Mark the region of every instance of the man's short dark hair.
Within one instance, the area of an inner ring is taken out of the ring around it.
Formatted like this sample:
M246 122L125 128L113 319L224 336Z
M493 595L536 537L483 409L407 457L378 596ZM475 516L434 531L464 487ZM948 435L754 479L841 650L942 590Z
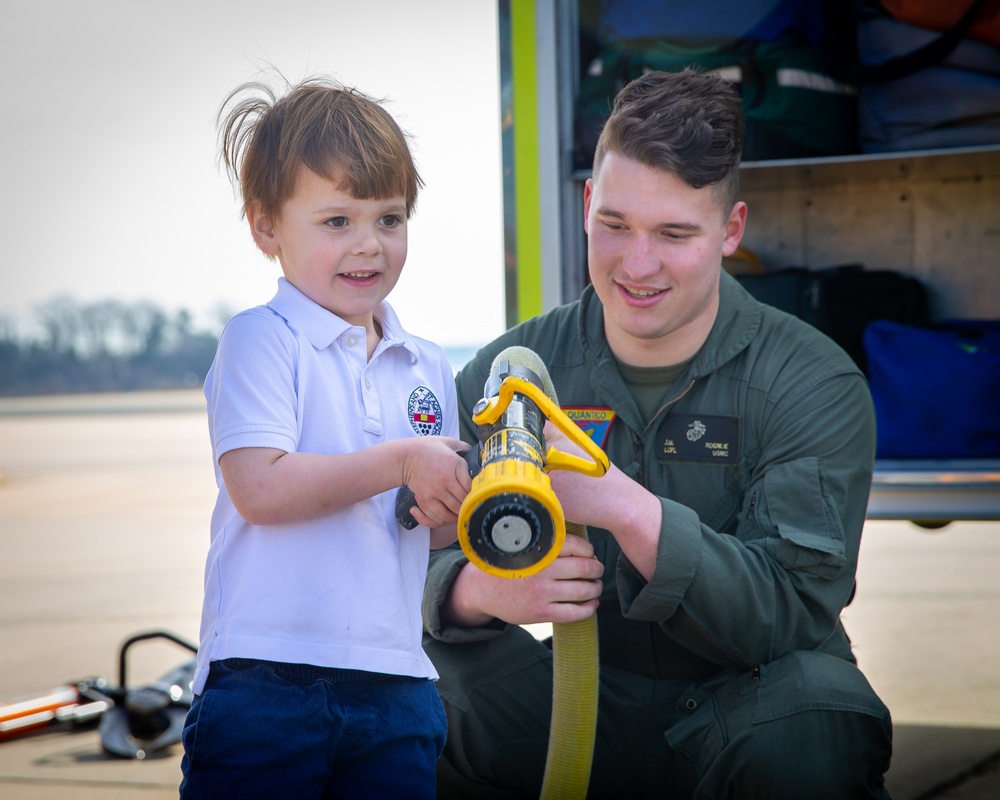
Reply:
M615 98L612 112L601 133L595 151L593 174L596 179L606 153L612 152L650 167L673 174L695 189L717 184L726 203L727 214L737 197L739 168L745 125L740 98L731 85L717 74L688 69L678 73L650 72L627 84Z

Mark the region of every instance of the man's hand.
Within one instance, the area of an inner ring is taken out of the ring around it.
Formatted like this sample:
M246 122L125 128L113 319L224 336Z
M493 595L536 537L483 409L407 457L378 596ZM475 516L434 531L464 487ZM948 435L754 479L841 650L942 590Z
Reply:
M567 535L563 548L554 562L537 574L522 578L505 578L487 574L470 563L465 565L454 581L441 613L444 624L465 627L479 627L497 618L511 624L527 624L545 622L568 623L586 619L595 613L603 586L601 579L605 566L595 557L592 544L578 536Z
M549 475L552 488L561 504L567 521L605 529L613 535L629 560L646 579L650 580L655 570L662 520L662 504L658 498L611 463L608 473L598 478L567 470L553 470ZM589 457L549 421L545 427L546 443L561 451L584 458Z

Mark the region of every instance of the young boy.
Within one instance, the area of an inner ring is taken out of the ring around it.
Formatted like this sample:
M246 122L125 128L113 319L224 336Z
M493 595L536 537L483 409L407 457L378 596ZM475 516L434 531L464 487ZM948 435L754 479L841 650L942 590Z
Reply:
M436 672L421 648L420 602L429 550L454 541L457 514L470 483L458 426L453 370L439 347L406 333L386 299L399 277L407 252L407 224L421 183L403 133L383 107L355 90L315 79L296 86L279 99L263 84L249 83L233 92L219 110L222 162L239 183L252 238L266 256L279 262L284 275L271 302L238 314L226 325L205 388L219 495L212 518L194 702L184 732L182 798L434 798L435 762L445 739L445 718L434 684ZM406 532L395 519L396 489L405 484L415 492L417 528Z

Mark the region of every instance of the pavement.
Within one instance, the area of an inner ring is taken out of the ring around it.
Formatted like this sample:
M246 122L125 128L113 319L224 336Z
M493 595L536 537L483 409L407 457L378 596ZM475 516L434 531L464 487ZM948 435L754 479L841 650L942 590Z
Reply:
M215 488L204 418L197 391L57 400L0 400L0 704L90 676L102 676L119 686L118 648L132 634L162 629L194 642L197 638L202 573ZM960 522L932 532L905 522L869 521L864 534L856 598L843 614L862 669L894 714L895 751L887 782L895 800L998 800L1000 788L1000 522ZM179 744L137 761L104 753L96 729L54 725L32 734L0 741L0 796L6 800L154 800L177 797L181 754ZM133 686L149 683L191 657L171 642L150 640L130 649L127 684Z

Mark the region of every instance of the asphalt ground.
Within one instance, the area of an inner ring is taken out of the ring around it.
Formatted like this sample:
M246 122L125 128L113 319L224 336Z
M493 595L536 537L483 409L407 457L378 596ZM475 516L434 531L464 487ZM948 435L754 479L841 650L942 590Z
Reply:
M199 391L0 401L0 704L94 675L119 686L119 647L133 634L162 629L196 642L209 517L214 499L214 478ZM896 747L888 782L895 800L997 800L1000 788L1000 523L967 521L931 533L906 522L869 522L865 529L856 598L843 615L863 670L893 712ZM0 796L8 800L107 800L176 798L181 756L179 744L135 761L105 754L96 729L60 724L0 742ZM149 640L129 650L127 685L146 685L187 660L191 654L171 643Z

